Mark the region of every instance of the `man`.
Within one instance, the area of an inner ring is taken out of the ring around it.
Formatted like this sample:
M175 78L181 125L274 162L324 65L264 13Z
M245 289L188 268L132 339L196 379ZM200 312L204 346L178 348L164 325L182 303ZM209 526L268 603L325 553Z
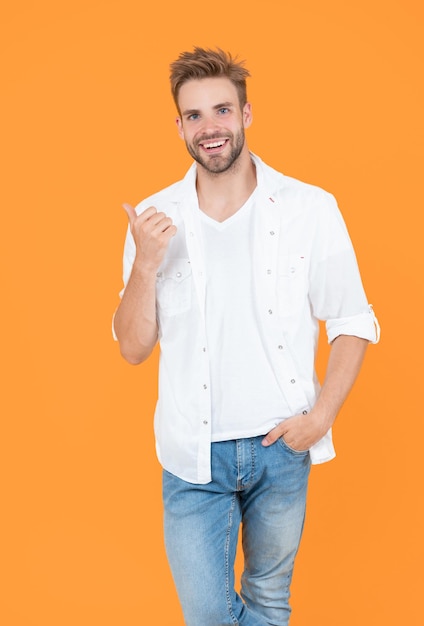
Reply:
M113 323L123 357L135 365L145 360L160 340L159 398L154 418L158 457L163 467L163 494L167 553L187 626L216 626L239 623L244 626L287 625L290 616L289 595L293 566L303 528L307 482L311 463L321 463L334 457L330 429L358 374L368 342L378 342L378 324L364 294L352 246L334 198L327 192L277 173L248 150L244 132L252 123L252 110L246 96L246 79L249 75L243 64L220 50L195 49L181 54L171 66L171 88L178 112L177 129L194 161L185 179L143 201L135 210L126 204L129 221L124 257L124 292ZM319 319L324 320L331 348L325 381L320 389L314 370ZM244 557L240 596L235 590L233 566L241 521Z

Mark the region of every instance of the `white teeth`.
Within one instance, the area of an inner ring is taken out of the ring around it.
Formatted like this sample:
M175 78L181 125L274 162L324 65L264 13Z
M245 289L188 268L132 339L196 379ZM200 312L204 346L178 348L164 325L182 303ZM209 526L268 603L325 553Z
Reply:
M219 147L223 145L224 145L225 141L220 141L216 142L207 144L204 144L204 148L206 148L206 149Z

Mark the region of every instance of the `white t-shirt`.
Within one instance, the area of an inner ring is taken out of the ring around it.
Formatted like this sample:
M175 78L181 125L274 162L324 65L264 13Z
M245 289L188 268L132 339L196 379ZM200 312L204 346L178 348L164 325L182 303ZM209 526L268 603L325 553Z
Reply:
M284 397L266 353L260 333L260 328L255 311L254 286L252 268L252 252L251 248L253 223L254 193L235 214L221 223L201 212L202 238L204 247L206 278L206 329L211 375L212 427L212 442L265 434L285 417L291 416L290 409Z

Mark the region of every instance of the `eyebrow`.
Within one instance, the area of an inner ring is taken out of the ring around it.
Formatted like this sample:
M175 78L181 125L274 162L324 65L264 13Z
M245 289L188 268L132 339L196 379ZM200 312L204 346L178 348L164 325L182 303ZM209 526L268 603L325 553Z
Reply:
M234 104L233 103L228 101L229 102L225 102L214 105L213 108L214 110L218 110L222 108L229 108L234 106ZM187 109L182 112L182 115L185 116L190 115L197 114L201 113L199 109Z
M232 104L234 103L227 101L229 102L225 102L215 105L213 108L216 110L218 110L222 108L229 108L235 105Z

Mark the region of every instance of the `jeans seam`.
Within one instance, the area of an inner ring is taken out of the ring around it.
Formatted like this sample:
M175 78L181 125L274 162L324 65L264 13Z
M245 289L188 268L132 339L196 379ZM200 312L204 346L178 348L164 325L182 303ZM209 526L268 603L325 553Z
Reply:
M237 469L237 485L236 487L237 491L243 491L249 488L253 483L255 479L256 465L256 453L255 442L253 438L249 438L250 448L250 475L248 481L243 483L241 472L242 460L240 451L242 443L238 440L236 440Z
M250 439L251 453L251 479L250 484L254 484L253 483L255 479L256 463L256 450L255 443L253 439Z
M237 476L236 489L239 490L242 488L241 469L241 458L240 449L241 445L239 440L236 440L236 445L237 465Z
M226 597L227 607L230 617L234 624L238 624L239 623L236 616L234 614L232 607L230 590L229 573L229 551L231 530L233 525L233 514L235 507L236 498L236 494L234 493L231 501L231 505L228 517L228 523L226 535L225 550L225 581Z

